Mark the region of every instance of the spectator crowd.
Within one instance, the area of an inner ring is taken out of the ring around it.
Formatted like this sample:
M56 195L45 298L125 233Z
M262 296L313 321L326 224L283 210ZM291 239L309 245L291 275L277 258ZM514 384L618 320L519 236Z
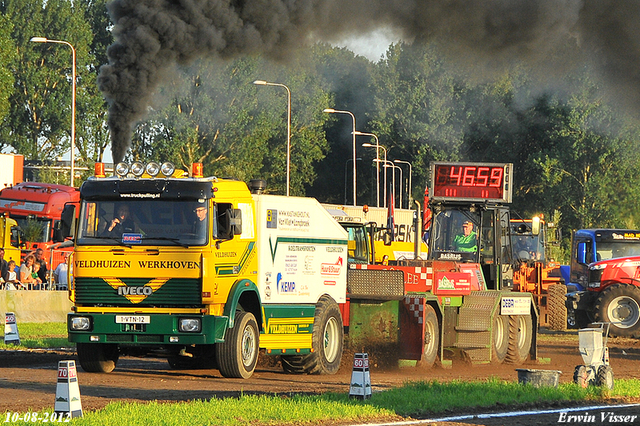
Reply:
M4 248L0 248L0 288L7 290L68 290L68 267L67 262L70 252L65 252L63 259L55 268L52 274L44 256L44 252L41 247L23 256L22 263L18 266L12 258L8 261L4 259L5 252Z

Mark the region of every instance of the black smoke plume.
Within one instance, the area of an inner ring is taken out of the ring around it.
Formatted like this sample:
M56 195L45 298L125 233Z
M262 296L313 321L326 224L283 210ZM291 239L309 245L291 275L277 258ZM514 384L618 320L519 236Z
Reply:
M101 68L98 85L110 103L109 118L114 162L122 160L129 146L133 125L144 116L154 90L173 64L187 64L198 57L215 55L225 57L256 53L279 58L302 44L319 40L334 41L354 33L382 27L391 27L407 41L438 40L446 44L452 57L464 58L468 64L492 64L495 68L514 60L523 61L533 69L568 70L587 60L598 69L617 95L626 96L622 101L640 105L640 3L636 0L305 0L114 0L107 5L114 25L115 42L108 50L109 64Z

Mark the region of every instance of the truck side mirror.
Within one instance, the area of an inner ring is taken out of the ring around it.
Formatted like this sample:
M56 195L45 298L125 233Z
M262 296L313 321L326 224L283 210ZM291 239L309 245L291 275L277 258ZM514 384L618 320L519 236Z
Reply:
M386 246L390 246L392 244L392 240L390 230L389 232L388 230L384 232L382 236L384 245Z
M586 257L587 247L585 242L581 242L577 244L577 259L578 263L584 264L588 264Z
M75 226L76 218L75 209L75 205L71 204L67 204L64 208L61 215L61 220L56 222L54 226L53 239L54 242L61 242L70 237L74 237Z
M231 231L231 235L238 235L242 234L242 213L240 209L229 209L229 223Z

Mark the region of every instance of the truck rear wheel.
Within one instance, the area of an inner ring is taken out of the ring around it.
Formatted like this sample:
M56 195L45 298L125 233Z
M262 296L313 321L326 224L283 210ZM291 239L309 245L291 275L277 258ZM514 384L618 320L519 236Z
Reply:
M522 364L528 357L531 347L533 327L532 320L530 315L513 315L509 317L509 338L506 362L512 364Z
M312 336L312 353L305 355L282 356L281 361L284 371L291 373L330 374L335 374L339 369L342 357L344 336L342 319L338 305L333 299L327 296L322 296L316 306Z
M547 304L549 329L552 330L563 331L567 329L567 316L566 299L567 287L563 284L554 284L549 286L547 292Z
M611 322L610 329L610 335L618 337L640 337L640 291L637 287L627 284L618 284L605 289L597 299L595 305L595 320L598 322Z
M253 373L257 362L259 347L259 331L255 317L252 313L243 311L237 311L235 315L234 326L226 331L225 342L216 344L216 356L220 373L225 377L234 378L249 378Z
M425 305L425 314L424 318L425 324L424 341L422 357L418 364L419 367L424 368L431 368L435 363L438 355L440 331L438 323L438 319L434 308L430 305Z
M77 352L80 364L84 371L88 372L111 373L115 368L119 358L119 352L117 344L91 343L77 343Z
M496 315L493 321L492 354L492 362L499 364L504 362L507 355L509 344L509 317L504 315Z

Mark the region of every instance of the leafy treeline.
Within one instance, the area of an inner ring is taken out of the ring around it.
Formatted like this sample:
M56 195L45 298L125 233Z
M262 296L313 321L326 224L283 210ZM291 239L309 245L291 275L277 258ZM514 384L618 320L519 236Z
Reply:
M352 203L352 119L348 114L322 112L327 108L352 112L355 117L357 131L376 134L388 161L399 160L411 163L412 199L422 200L431 160L503 162L514 162L515 183L513 209L524 218L540 213L559 218L566 237L571 229L590 227L638 227L640 223L637 193L640 189L637 115L626 113L602 96L602 89L587 65L548 86L537 83L532 71L519 64L479 79L471 68L463 68L449 59L436 43L391 44L384 58L375 63L344 48L318 43L275 62L259 56L230 59L205 58L175 67L170 79L158 89L145 120L137 124L127 159L171 161L186 169L194 161L204 162L206 174L241 179L265 178L272 193L286 193L287 92L284 88L251 84L257 79L286 85L291 91L291 194L313 196L325 202ZM76 161L80 166L103 160L110 140L106 120L107 105L95 83L99 67L106 62L107 47L113 42L105 0L0 0L0 148L5 152L18 152L33 160L52 160L69 150L71 114L71 52L67 45L28 42L33 35L71 42L77 53ZM357 204L376 205L376 150L361 144L376 144L370 136L357 136ZM406 163L394 164L402 169L404 201L406 208L409 169Z

